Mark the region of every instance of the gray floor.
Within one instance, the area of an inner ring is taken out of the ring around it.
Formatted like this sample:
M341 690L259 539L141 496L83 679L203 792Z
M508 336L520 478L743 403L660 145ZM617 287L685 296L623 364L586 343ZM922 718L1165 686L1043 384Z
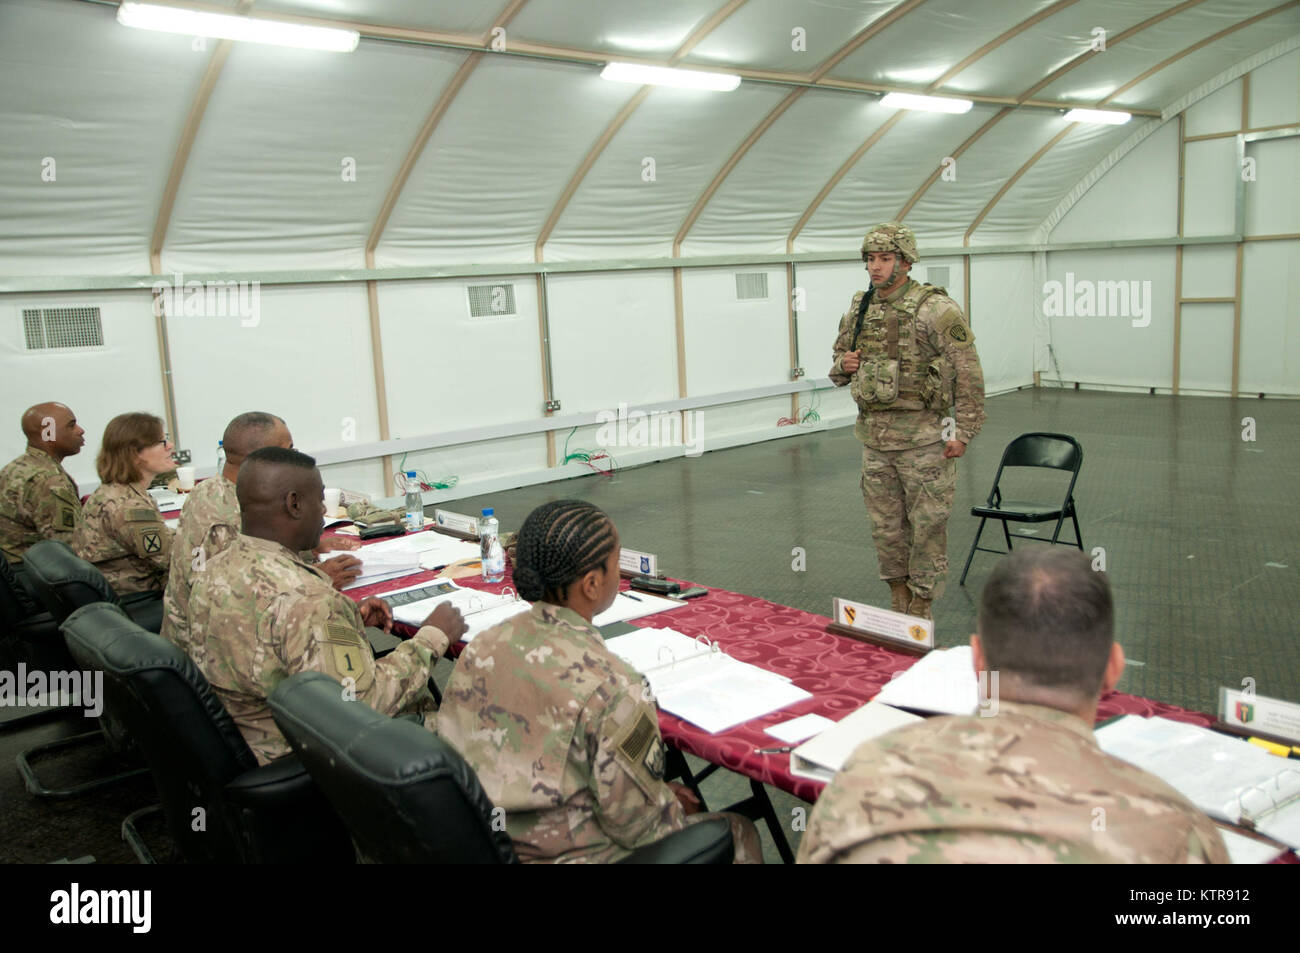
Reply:
M1216 708L1218 687L1253 678L1258 693L1300 702L1300 551L1295 486L1300 480L1300 404L1284 401L1178 398L1037 389L992 398L988 403L989 421L960 464L957 498L949 535L950 585L934 607L939 645L962 644L973 630L978 590L999 557L978 553L965 588L955 584L976 528L968 508L986 497L1002 450L1012 437L1033 430L1066 432L1081 440L1086 456L1076 495L1087 550L1102 547L1117 605L1117 634L1131 660L1120 689L1204 711ZM611 514L627 546L657 553L666 573L828 615L835 594L883 604L888 588L880 581L859 485L861 449L848 427L621 471L458 501L448 507L465 513L493 505L504 529L516 529L534 505L570 496L590 499ZM53 807L36 803L23 792L11 759L17 749L60 731L50 727L0 735L0 861L40 861L94 854L102 861L131 859L116 839L116 825L127 812L149 801L148 781ZM710 807L721 807L748 794L747 781L721 770L703 786ZM778 816L793 820L803 803L771 790ZM807 571L792 572L792 548L807 551ZM1242 417L1255 420L1256 441L1242 441ZM768 861L778 860L767 833L760 825ZM993 546L1001 537L990 526L983 543ZM444 661L436 674L444 680L451 666ZM1028 490L1047 493L1041 480ZM799 832L786 830L793 846Z

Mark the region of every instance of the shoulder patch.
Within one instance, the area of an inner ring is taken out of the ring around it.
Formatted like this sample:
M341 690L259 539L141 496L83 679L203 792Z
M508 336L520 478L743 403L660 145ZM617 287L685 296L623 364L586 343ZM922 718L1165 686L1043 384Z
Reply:
M159 514L152 510L147 508L127 508L124 519L133 522L160 522Z
M59 521L62 528L67 529L75 529L77 525L76 514L74 508L65 504L60 506L59 513Z
M625 759L634 764L641 764L649 752L656 735L656 726L647 712L641 711L638 717L617 743L617 750Z

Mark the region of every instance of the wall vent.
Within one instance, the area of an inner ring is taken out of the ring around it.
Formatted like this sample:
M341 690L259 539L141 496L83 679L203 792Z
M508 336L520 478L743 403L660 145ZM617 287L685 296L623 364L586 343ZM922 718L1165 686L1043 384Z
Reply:
M79 307L71 308L23 309L24 338L27 350L82 348L100 347L104 346L100 307Z
M767 272L751 272L745 273L739 272L735 274L737 300L760 300L768 298L768 277Z
M472 285L467 287L468 303L471 317L507 316L517 314L513 284L500 283L498 284Z

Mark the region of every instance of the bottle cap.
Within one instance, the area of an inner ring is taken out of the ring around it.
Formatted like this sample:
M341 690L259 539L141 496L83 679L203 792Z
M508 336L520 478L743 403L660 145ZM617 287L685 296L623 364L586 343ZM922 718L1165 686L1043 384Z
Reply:
M406 477L414 479L416 476L416 471L412 470L406 472Z
M490 517L494 515L494 508L485 508L481 510L482 517Z

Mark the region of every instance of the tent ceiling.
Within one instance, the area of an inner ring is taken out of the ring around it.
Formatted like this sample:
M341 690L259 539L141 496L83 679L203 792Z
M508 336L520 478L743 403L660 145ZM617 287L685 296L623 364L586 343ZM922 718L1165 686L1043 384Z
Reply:
M864 224L908 210L907 219L932 243L970 243L1027 239L1079 180L1152 117L1121 127L1077 126L1066 133L1056 111L1022 105L989 125L1001 107L986 100L1104 104L1156 113L1226 70L1300 33L1300 4L1275 0L1063 0L1010 3L1005 0L578 0L257 0L251 11L371 25L353 54L322 54L234 44L205 104L198 92L220 45L120 27L112 4L73 0L9 0L0 6L0 274L147 272L151 244L160 240L163 270L357 267L372 239L376 266L523 260L558 259L658 256L736 251L828 250L852 247ZM610 57L761 72L727 95L639 88L599 80L598 65ZM964 117L886 110L863 84L972 96L981 101ZM930 181L941 160L963 149L956 181ZM506 29L508 53L482 52L495 25ZM1087 52L1094 26L1107 28L1107 51ZM196 120L192 149L175 157L190 115ZM58 160L56 183L40 179L45 156ZM159 221L172 172L177 182L173 206ZM356 159L356 182L340 175L345 158ZM795 28L805 31L807 50L791 48ZM655 159L654 180L643 176L646 158Z

